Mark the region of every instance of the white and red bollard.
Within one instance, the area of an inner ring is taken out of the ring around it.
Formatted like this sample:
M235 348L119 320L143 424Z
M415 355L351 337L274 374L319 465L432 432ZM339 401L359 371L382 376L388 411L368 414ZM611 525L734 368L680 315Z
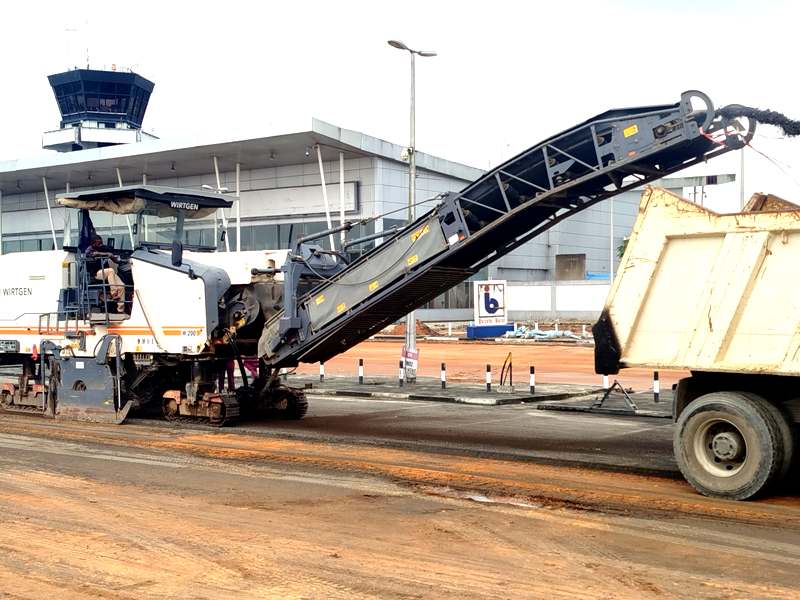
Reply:
M443 361L441 364L440 381L441 379L441 388L442 390L446 389L446 365Z
M530 389L530 395L534 395L535 393L535 366L531 365L530 368L530 373L529 375L530 379L529 383Z
M324 382L325 372L324 362L320 362L319 365L319 380L320 382Z
M358 382L360 385L363 384L364 380L364 363L363 358L359 358L358 361Z
M660 399L660 388L659 375L658 371L653 371L653 395L655 403L659 403Z
M485 378L486 384L486 393L491 392L491 383L492 377L491 370L491 366L490 364L486 364L486 374Z
M399 376L398 380L399 384L399 387L403 387L404 383L405 374L404 361L400 359L399 364Z

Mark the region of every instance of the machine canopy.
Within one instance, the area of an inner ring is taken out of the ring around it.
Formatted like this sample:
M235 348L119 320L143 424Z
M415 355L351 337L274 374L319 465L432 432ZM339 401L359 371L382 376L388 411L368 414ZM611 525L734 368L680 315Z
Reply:
M116 214L134 214L143 213L156 215L160 217L176 217L180 212L187 219L201 219L211 216L218 208L231 208L232 202L218 193L159 186L136 185L66 193L58 196L57 203L65 207L110 212Z

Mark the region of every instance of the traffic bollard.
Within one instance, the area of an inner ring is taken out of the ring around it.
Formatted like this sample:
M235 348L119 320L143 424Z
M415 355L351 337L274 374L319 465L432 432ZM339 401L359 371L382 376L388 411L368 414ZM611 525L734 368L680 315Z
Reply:
M660 388L659 375L658 371L654 371L653 376L653 384L654 402L659 404L660 398Z
M490 364L486 364L486 392L491 392L491 368Z
M402 360L400 360L399 363L399 387L403 387L404 383L404 377L405 373L404 364Z
M358 382L360 385L363 384L364 380L364 362L362 358L359 358L358 365Z
M535 393L535 368L532 364L530 367L530 395L534 395Z
M446 365L443 361L441 364L441 376L440 374L441 382L441 389L446 389Z

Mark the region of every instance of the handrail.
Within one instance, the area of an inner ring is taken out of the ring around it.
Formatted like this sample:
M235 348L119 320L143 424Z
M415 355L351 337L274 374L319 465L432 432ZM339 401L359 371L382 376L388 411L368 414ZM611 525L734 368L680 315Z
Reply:
M105 317L105 325L109 326L111 322L109 316L109 298L111 294L112 285L106 277L99 278L99 283L88 283L93 279L97 279L94 274L86 272L86 257L84 256L79 262L80 266L78 275L80 288L79 295L79 311L88 318L91 313L91 306L88 291L98 289L103 293L102 306ZM117 301L127 305L127 291L134 289L133 285L123 283L119 287L123 287L123 294L122 299ZM111 267L111 259L106 257L99 257L100 265L100 272ZM81 278L81 270L84 274Z

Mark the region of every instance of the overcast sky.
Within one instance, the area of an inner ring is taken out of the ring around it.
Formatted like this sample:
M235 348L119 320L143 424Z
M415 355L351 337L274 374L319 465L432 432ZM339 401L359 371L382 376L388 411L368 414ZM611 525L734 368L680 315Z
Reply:
M437 51L438 57L417 59L417 149L485 169L551 135L610 108L676 102L684 89L701 89L718 105L737 103L774 109L800 119L800 86L797 76L799 9L790 1L699 0L583 2L428 1L226 2L15 2L3 5L0 123L0 160L41 154L41 132L58 127L59 114L45 75L86 64L87 49L91 68L129 67L156 83L143 128L163 138L183 140L236 136L251 137L314 117L401 144L408 144L409 55L386 45L387 39L400 39L413 48ZM785 165L779 168L749 149L746 155L745 192L769 191L800 202L800 140L782 139L778 131L763 126L752 145ZM712 201L715 208L734 209L740 195L737 184L720 187ZM738 172L739 157L731 155L708 164L708 172Z

